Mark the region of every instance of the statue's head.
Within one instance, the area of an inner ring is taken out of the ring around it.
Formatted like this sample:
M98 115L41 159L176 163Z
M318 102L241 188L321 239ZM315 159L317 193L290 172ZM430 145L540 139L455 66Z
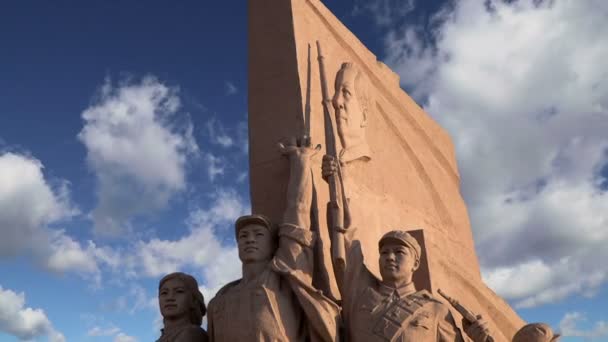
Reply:
M544 323L531 323L524 326L519 330L517 332L513 338L512 342L555 342L559 340L560 335L553 332L550 326Z
M160 310L162 315L165 320L177 320L184 317L188 317L191 323L198 326L202 325L202 319L206 312L206 308L203 296L199 289L196 279L190 275L180 272L176 272L167 275L160 280L158 296Z
M343 63L337 74L335 82L335 93L332 100L333 106L336 112L338 133L340 137L342 145L345 149L358 144L365 144L365 128L367 124L367 118L369 107L369 89L368 82L359 68L354 63Z
M239 253L239 257L243 263L252 263L271 260L275 252L276 248L277 238L276 227L271 223L269 219L262 215L257 215L245 215L236 220L235 227L236 239Z
M421 248L416 239L407 232L399 230L394 230L383 235L379 242L379 250L380 256L379 260L380 272L383 282L410 282L412 278L414 271L418 269L420 262Z

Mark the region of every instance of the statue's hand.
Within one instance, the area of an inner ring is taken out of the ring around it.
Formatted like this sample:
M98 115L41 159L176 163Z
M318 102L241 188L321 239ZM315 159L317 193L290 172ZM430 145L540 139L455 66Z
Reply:
M289 158L290 162L290 170L289 181L287 191L287 203L284 215L284 222L293 224L299 227L310 227L310 208L312 201L313 185L312 178L312 174L310 170L310 163L312 158L321 148L320 144L313 148L311 146L310 138L305 136L298 139L293 138L286 142L279 142L278 147L280 152Z
M488 322L481 315L477 315L477 319L471 324L464 324L466 334L475 342L487 342L492 341Z
M328 155L324 155L323 157L322 164L322 175L323 179L327 181L328 178L336 173L338 168L336 160L333 156Z
M299 162L299 164L307 164L312 158L315 155L319 152L321 148L320 144L316 145L313 149L310 138L311 137L305 136L298 138L293 137L287 141L281 142L278 143L278 148L281 154L288 157L292 162Z

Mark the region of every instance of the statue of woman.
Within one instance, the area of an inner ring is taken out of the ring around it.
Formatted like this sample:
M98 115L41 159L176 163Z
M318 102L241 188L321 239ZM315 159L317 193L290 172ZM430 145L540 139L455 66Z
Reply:
M164 328L161 329L162 335L156 342L208 342L208 336L205 330L201 328L202 319L206 312L206 308L203 295L199 290L197 280L190 275L180 272L176 272L167 275L160 280L158 297L160 310L163 317Z

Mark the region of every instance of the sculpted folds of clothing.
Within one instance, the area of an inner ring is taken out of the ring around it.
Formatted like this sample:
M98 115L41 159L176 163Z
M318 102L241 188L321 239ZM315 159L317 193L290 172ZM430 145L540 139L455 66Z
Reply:
M395 341L427 342L432 341L469 341L458 328L451 313L446 305L434 299L428 291L416 291L413 283L397 289L385 286L365 268L359 242L354 242L347 257L348 263L344 281L343 294L343 311L347 333L347 340L352 342Z
M201 327L190 324L185 326L180 327L176 327L170 330L163 329L161 337L156 342L206 342L209 340L207 334Z
M255 280L248 283L240 281L227 285L209 304L209 331L212 341L220 342L225 341L303 341L305 333L301 318L302 314L296 299L289 286L279 275L268 267Z
M313 249L314 237L311 232L292 225L282 225L279 232L279 246L274 257L263 272L251 282L236 281L224 287L209 304L209 333L212 341L338 341L339 307L312 287Z

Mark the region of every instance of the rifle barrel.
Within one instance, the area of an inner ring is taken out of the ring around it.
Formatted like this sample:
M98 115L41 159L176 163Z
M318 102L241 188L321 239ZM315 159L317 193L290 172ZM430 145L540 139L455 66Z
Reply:
M331 101L329 97L324 59L319 41L317 41L318 58L320 75L323 110L324 114L326 154L333 157L338 164L338 168L337 173L328 177L329 193L330 200L329 203L329 208L331 216L331 225L332 241L331 246L332 252L332 256L335 266L341 267L345 267L345 245L343 232L344 226L344 209L342 205L343 201L341 190L342 187L339 167L339 163L336 146L336 141L333 128L334 127L331 112Z

